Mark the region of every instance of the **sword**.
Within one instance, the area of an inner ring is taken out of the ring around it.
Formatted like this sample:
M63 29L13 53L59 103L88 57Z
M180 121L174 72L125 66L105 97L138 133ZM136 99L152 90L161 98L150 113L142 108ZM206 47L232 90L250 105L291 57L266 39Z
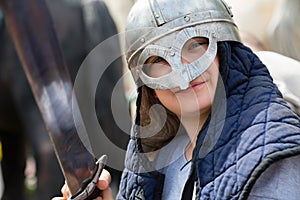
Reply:
M81 116L76 100L74 100L73 87L58 41L48 9L44 0L0 0L0 5L3 11L6 24L9 30L26 75L45 124L62 171L71 194L70 199L80 200L87 199L85 200L93 199L100 194L100 190L96 186L97 181L103 169L106 162L106 156L104 155L98 160L96 160L91 148L85 129L83 122L80 124L74 122L74 116ZM78 127L81 131L76 131Z

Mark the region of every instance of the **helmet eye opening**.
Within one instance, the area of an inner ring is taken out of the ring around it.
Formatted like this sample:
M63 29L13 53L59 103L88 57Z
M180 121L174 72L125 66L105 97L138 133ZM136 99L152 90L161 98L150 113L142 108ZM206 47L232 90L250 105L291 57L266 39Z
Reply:
M147 76L155 78L161 77L171 72L172 70L172 69L169 63L163 58L159 56L150 56L143 65L142 70Z
M194 61L198 59L205 54L208 48L209 43L209 39L204 37L194 37L186 41L181 50L181 60L182 64L189 64Z

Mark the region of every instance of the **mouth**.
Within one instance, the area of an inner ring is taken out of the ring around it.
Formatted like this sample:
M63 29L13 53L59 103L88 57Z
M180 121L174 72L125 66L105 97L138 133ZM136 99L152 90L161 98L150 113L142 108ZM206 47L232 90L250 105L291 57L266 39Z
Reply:
M186 89L182 90L178 88L179 89L174 92L176 93L187 93L193 91L202 87L205 85L206 81L202 81L200 82L194 82L190 83L190 86Z
M203 81L201 82L191 83L190 86L192 88L196 88L205 84L206 82L207 81Z

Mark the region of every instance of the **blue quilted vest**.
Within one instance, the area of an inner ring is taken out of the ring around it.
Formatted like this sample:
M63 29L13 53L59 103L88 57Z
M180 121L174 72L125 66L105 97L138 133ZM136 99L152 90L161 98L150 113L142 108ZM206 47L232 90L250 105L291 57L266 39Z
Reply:
M199 135L196 147L193 154L194 178L197 183L197 199L212 200L247 199L253 185L262 172L275 162L281 159L300 154L300 121L283 100L280 93L274 84L267 69L250 49L238 43L224 43L218 46L221 66L220 70L225 88L226 99L222 101L221 97L216 96L212 113L209 120ZM151 164L143 155L138 153L142 150L138 139L133 137L129 143L126 157L125 166L119 192L117 199L160 199L164 182L164 176L158 172L152 170ZM225 117L219 117L219 110L225 107Z

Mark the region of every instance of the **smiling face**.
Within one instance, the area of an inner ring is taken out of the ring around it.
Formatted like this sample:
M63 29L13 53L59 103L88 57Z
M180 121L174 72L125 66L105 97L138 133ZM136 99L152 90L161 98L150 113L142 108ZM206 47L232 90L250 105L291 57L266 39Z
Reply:
M157 96L163 105L178 116L179 118L189 116L187 117L201 115L201 116L205 115L208 116L215 94L219 73L219 61L217 55L214 60L207 70L205 71L199 76L190 82L188 88L182 91L179 87L165 90L154 90ZM193 38L187 41L183 47L181 53L181 61L184 66L196 60L202 56L207 49L208 45L208 39L199 37ZM153 77L159 77L171 72L172 70L168 62L162 58L157 56L151 56L147 61L147 66L146 73Z

